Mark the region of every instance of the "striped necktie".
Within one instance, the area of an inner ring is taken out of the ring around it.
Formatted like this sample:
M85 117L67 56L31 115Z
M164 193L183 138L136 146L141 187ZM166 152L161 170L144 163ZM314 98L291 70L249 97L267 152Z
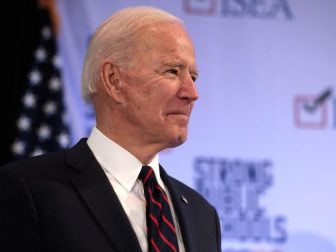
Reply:
M176 231L173 220L167 196L156 180L155 174L152 168L148 166L143 166L139 176L139 179L143 182L146 201L146 213L147 229L148 251L151 252L178 252L178 244L177 240Z

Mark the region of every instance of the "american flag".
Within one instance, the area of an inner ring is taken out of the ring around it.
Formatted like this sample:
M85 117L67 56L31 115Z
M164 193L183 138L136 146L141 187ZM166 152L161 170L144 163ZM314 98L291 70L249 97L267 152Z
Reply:
M66 148L69 144L69 132L65 122L65 107L63 101L63 95L61 78L60 63L55 36L51 27L51 22L48 11L41 7L39 20L40 22L40 35L38 45L34 52L33 59L33 63L27 75L27 85L22 98L22 110L16 124L17 130L17 136L11 147L13 155L16 159L33 156Z

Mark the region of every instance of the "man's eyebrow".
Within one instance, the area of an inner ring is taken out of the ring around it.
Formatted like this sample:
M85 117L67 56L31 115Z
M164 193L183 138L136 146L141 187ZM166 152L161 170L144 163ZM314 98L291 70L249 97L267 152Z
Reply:
M166 66L171 67L185 68L185 64L179 62L173 61L169 61L171 62L167 62L163 63L163 66L166 67Z
M195 66L190 69L190 73L196 75L197 78L199 74L199 72L197 66Z
M184 64L180 62L174 61L170 61L172 62L167 62L163 63L163 67L176 67L182 69L186 68L186 64ZM192 66L190 69L190 73L195 75L198 76L198 70L196 66Z

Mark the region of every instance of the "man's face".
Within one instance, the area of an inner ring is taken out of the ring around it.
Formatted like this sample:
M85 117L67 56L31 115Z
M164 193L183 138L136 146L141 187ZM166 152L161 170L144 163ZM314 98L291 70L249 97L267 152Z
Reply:
M174 23L159 23L144 28L138 40L138 45L134 49L135 54L130 68L122 72L122 81L126 87L124 113L128 126L132 128L131 136L145 145L152 144L157 145L159 150L180 145L187 139L187 130L189 119L194 103L198 96L194 81L197 79L197 72L194 53L194 49L190 39L181 25Z

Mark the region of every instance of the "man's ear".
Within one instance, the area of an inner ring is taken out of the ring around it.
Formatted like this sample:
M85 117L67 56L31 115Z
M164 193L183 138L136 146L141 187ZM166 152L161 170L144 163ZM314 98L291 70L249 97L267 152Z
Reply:
M121 103L122 99L122 84L119 67L114 64L112 60L108 59L107 59L102 62L102 63L100 72L102 81L102 86L108 96L110 96L115 102L120 103Z

